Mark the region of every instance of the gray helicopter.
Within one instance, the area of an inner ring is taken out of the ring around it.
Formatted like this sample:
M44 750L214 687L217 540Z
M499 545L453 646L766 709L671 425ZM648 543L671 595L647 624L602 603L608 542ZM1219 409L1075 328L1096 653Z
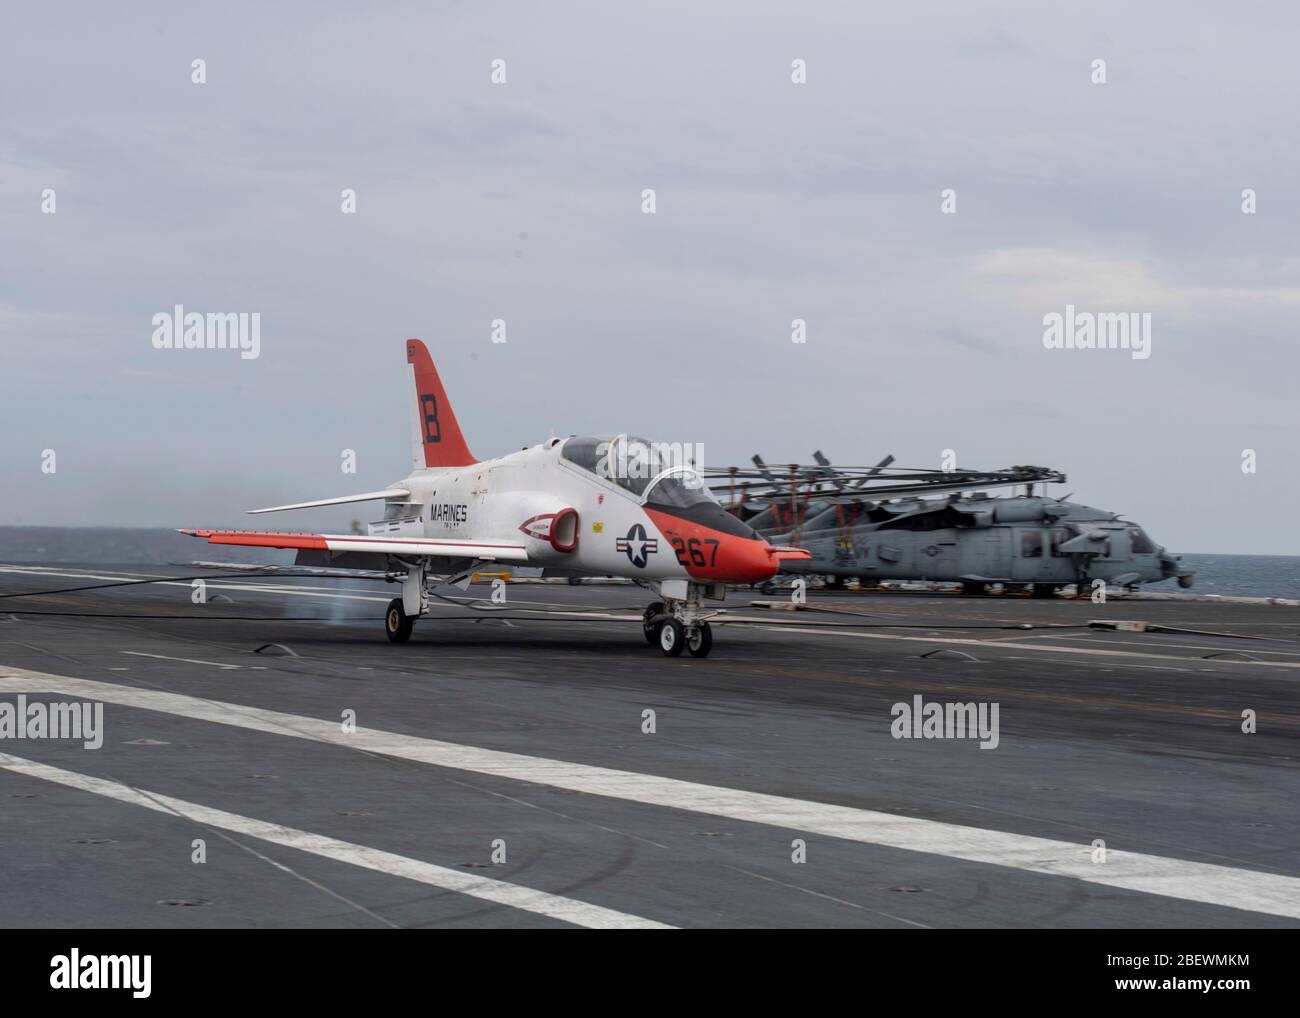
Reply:
M1111 512L1033 492L1035 483L1064 483L1065 475L1047 468L1020 465L1000 471L888 470L892 456L871 468L837 468L818 452L813 466L769 467L756 455L755 469L729 468L710 471L715 493L731 496L730 509L772 543L806 548L812 560L786 563L785 573L824 575L833 588L854 577L864 584L886 579L956 582L968 593L984 593L992 584L1048 597L1069 584L1086 591L1096 579L1123 589L1173 578L1184 588L1192 586L1194 574L1146 534L1142 527ZM1024 484L1023 494L996 496L970 489Z

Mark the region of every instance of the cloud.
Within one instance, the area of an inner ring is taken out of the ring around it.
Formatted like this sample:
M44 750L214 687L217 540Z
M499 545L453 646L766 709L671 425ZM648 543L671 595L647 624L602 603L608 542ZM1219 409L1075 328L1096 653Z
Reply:
M1267 21L1204 11L1193 20L1111 2L1070 9L1011 3L980 10L754 4L621 8L581 1L559 11L526 5L353 7L248 4L127 16L88 4L15 10L0 46L0 87L9 99L0 151L0 354L0 472L8 494L0 522L239 523L243 507L384 486L407 468L402 341L413 334L429 341L475 451L488 456L569 431L631 431L707 445L711 462L801 458L820 446L838 461L935 463L945 447L975 466L1041 461L1068 471L1083 501L1139 516L1161 542L1187 550L1294 551L1294 534L1278 524L1223 535L1221 523L1255 504L1235 473L1241 447L1259 447L1274 504L1300 501L1294 414L1297 213L1291 198L1300 139L1286 130L1298 76L1288 49L1299 15L1279 8ZM1044 352L1041 317L1063 307L1154 312L1152 360ZM179 302L194 310L260 311L265 330L259 361L151 349L149 318ZM44 447L60 449L57 484L33 466ZM359 475L338 474L339 449L359 450ZM1112 83L1091 85L1089 62L1106 57ZM1259 214L1240 214L1241 188L1258 189ZM58 214L40 214L41 188L58 188ZM1198 464L1195 498L1172 464ZM490 60L508 60L508 85L491 85ZM209 84L189 83L193 58L208 60ZM357 189L358 214L340 214L341 189ZM790 343L791 319L808 321L808 344ZM808 85L790 83L793 58L807 60ZM640 214L642 189L656 189L658 214ZM958 214L940 213L941 189L957 191ZM505 346L488 341L494 318L510 325Z

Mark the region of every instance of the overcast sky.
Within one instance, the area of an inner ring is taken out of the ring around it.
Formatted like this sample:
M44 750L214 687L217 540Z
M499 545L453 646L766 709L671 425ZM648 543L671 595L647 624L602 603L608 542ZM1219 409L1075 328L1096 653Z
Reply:
M1297 9L1291 4L624 4L582 3L11 5L0 49L0 524L252 525L242 509L384 487L408 470L403 339L421 336L434 355L474 454L487 459L558 434L626 432L703 445L709 464L806 461L817 447L837 462L936 466L949 447L968 468L1037 462L1066 471L1077 499L1136 518L1170 550L1300 554L1297 376L1300 302ZM261 313L261 355L153 349L151 317L178 304L195 311ZM1043 317L1069 305L1093 312L1150 312L1153 353L1044 349ZM293 527L337 526L365 508L281 518ZM357 474L340 472L342 449L357 450ZM1257 451L1258 473L1242 473L1243 449ZM807 343L790 341L794 318L807 321ZM341 212L343 189L356 189L357 213ZM491 342L491 320L505 319L507 342ZM956 191L956 215L941 211L941 191ZM792 82L792 61L806 61L806 85ZM1242 213L1245 188L1256 191L1257 213ZM56 473L41 472L44 449L56 451ZM492 83L492 61L505 60L506 83ZM644 189L655 189L656 213L642 213ZM206 61L206 84L192 82L194 60Z

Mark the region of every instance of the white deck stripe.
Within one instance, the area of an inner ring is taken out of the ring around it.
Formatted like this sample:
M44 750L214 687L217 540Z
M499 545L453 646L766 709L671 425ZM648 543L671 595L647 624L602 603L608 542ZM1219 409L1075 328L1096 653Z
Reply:
M765 624L759 627L769 631L865 639L969 646L993 650L1014 649L1079 655L1169 660L1188 664L1300 669L1300 662L1272 661L1241 661L1219 658L1211 660L1192 656L1065 646L1049 644L1008 642L1007 638L985 639L864 633L847 628L825 629L810 625L782 625ZM1033 639L1038 637L1026 637L1022 639Z
M477 876L384 851L273 823L242 816L153 792L144 792L115 781L106 780L0 753L0 768L185 819L204 826L222 829L334 860L588 928L672 928L658 922L500 880Z
M142 657L203 665L229 670L237 670L243 666L233 664L220 663L197 659L188 659L152 653L133 651L122 651L123 654Z
M1090 846L860 809L488 749L369 729L343 734L338 723L230 703L0 666L0 692L56 692L252 730L301 738L427 764L677 810L696 812L745 822L1077 880L1127 890L1300 919L1300 878L1225 866L1109 849L1106 863L1092 863Z

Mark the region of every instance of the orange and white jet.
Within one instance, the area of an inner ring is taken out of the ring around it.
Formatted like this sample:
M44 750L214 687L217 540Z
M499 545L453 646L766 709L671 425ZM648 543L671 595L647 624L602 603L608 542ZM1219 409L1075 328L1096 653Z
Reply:
M363 535L214 530L183 530L212 544L298 549L297 564L386 571L402 584L402 596L391 601L384 618L387 637L396 643L408 640L415 620L427 611L430 583L464 583L472 573L495 563L543 568L544 575L626 577L656 591L662 600L647 607L642 621L646 639L668 655L707 656L713 641L708 619L718 613L702 602L724 598L727 583L752 584L773 577L784 560L809 558L805 550L773 546L721 507L694 468L661 455L662 446L631 436L557 438L496 459L478 461L470 452L427 348L419 339L406 341L414 461L411 475L383 490L262 509L253 513L276 512L373 500L385 502L384 518Z

